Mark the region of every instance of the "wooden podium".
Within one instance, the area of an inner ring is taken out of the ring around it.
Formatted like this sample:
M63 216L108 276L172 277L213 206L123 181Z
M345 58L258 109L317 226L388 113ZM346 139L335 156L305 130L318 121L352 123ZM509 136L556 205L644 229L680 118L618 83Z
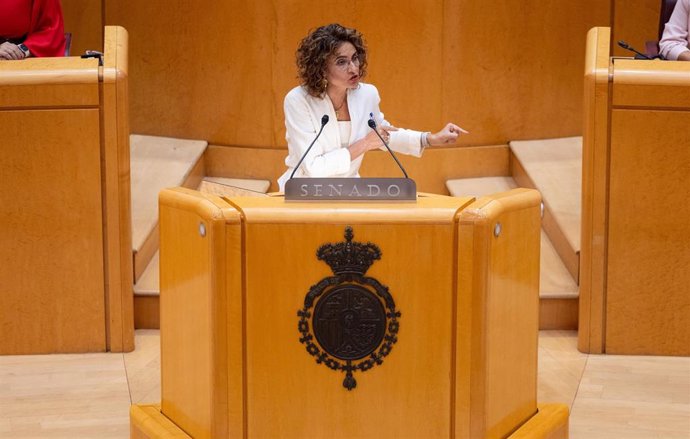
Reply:
M690 124L690 63L610 57L610 28L593 28L588 32L585 74L585 104L583 146L582 234L580 272L579 349L584 352L599 353L657 355L690 355L690 245L688 220L690 213L688 178L690 155L688 128Z
M127 33L122 27L106 26L103 65L97 59L65 58L30 58L25 60L0 62L0 124L3 128L0 146L0 354L23 354L119 351L134 350L129 159L129 133L127 87Z
M538 408L536 400L537 365L540 197L536 191L521 189L477 200L421 194L415 203L289 203L280 196L264 198L221 198L178 187L160 193L161 258L161 333L162 405L131 407L131 438L506 438L567 438L568 409L560 404Z

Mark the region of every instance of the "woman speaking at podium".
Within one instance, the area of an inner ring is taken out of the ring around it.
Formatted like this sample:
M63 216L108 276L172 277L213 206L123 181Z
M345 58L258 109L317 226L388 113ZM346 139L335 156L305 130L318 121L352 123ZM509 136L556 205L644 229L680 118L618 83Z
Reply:
M31 56L38 57L49 57L64 56L66 42L64 32L63 16L59 0L0 0L0 60L20 60Z
M448 123L437 133L421 132L393 127L385 119L379 108L380 97L375 86L360 81L366 76L367 62L367 50L361 34L356 30L336 24L330 24L316 29L304 38L297 49L296 58L301 85L291 90L285 97L284 106L288 155L285 162L289 169L277 180L281 191L317 134L323 126L323 131L295 173L295 177L358 177L358 171L365 152L383 147L379 137L370 126L369 119L373 119L378 133L395 151L420 157L426 146L453 143L461 133L468 133L454 123Z

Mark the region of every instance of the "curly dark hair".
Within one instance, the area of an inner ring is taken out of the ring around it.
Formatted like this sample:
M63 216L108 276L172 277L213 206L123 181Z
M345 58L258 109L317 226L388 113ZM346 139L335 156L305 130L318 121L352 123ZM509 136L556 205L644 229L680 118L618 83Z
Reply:
M301 41L296 53L296 62L298 70L298 76L310 95L317 97L321 97L325 91L326 82L325 77L328 61L342 43L349 42L354 46L360 62L359 69L359 75L361 79L366 75L367 59L367 50L362 34L355 29L345 27L339 24L329 24L318 28L312 31Z

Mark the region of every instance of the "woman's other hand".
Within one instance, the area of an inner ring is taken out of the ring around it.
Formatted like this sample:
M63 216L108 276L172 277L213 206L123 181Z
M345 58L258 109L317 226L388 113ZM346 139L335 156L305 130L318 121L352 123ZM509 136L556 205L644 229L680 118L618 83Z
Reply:
M437 145L455 143L457 139L460 134L468 134L469 132L458 126L452 123L448 123L443 129L438 132L427 136L427 140L430 145Z
M370 130L368 134L363 138L349 146L348 149L352 160L358 157L368 151L378 149L383 146L379 137L375 131ZM398 128L391 126L380 126L376 129L383 139L388 143L390 140L390 132L399 130Z
M367 145L367 150L373 150L381 148L383 146L379 137L372 129L365 138ZM390 143L390 133L398 130L397 127L387 125L385 126L381 126L377 127L377 131L381 137L386 143Z

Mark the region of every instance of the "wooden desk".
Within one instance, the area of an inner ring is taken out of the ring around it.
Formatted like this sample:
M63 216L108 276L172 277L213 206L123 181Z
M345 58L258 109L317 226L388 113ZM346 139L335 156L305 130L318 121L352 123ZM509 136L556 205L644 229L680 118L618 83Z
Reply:
M609 28L593 28L588 35L585 76L585 119L583 153L583 204L580 291L579 349L585 352L600 353L666 355L690 355L690 208L688 201L690 161L690 63L655 60L651 61L609 58L610 32Z
M97 59L47 58L0 62L0 125L2 132L0 158L0 336L0 354L25 354L69 352L128 351L133 349L132 287L127 80L127 33L122 27L105 28L104 66L99 66Z

